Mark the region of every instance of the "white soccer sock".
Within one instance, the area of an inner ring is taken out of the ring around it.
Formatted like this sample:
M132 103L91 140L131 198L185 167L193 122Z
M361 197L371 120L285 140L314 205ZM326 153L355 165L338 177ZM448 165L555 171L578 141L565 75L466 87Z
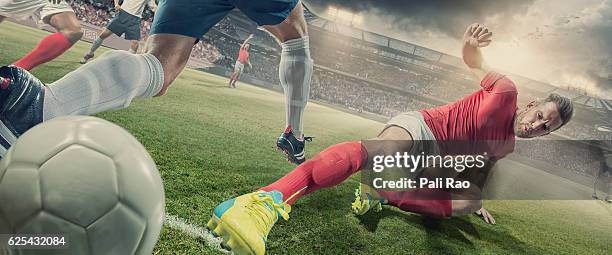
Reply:
M299 138L303 135L303 117L305 108L309 98L310 86L314 63L310 56L309 43L308 37L289 40L281 44L282 50L279 68L279 75L281 84L285 92L286 100L286 126L291 125L293 129L295 136Z
M134 98L149 98L158 94L162 87L164 79L162 66L158 59L152 54L143 54L139 55L131 54L125 51L111 51L100 58L68 74L61 79L45 88L43 115L44 121L60 116L71 115L89 115L113 109L119 109L127 107Z
M104 40L102 39L98 36L92 43L92 45L89 53L93 54L102 44Z

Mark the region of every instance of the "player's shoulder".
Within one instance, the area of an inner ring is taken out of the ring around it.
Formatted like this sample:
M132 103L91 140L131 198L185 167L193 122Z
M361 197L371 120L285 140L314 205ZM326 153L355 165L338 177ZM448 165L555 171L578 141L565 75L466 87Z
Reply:
M481 81L481 87L486 91L492 93L517 93L517 88L514 82L509 78L505 75L494 71L489 71Z

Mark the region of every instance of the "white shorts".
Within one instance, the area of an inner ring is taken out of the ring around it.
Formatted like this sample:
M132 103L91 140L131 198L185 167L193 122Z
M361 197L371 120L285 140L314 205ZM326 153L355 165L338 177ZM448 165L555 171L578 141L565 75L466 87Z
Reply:
M55 14L65 12L73 12L73 10L69 4L64 0L57 4L50 3L48 0L0 0L0 15L9 17L17 19L25 19L32 18L37 21L42 20Z
M388 121L385 129L391 126L397 126L402 128L408 132L411 136L413 141L412 152L410 153L417 154L424 151L427 154L435 155L440 153L437 143L424 141L437 141L433 133L425 121L421 113L417 111L412 111L401 113L395 116Z
M234 68L234 72L240 74L242 73L244 68L244 64L239 61L236 61Z

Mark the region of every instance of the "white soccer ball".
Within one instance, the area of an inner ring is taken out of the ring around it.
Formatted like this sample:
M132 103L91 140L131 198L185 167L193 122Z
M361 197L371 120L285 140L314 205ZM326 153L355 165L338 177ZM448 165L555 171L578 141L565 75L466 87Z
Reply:
M164 192L161 178L154 162L143 146L130 133L113 123L94 117L73 116L54 119L36 126L20 137L0 163L0 234L55 234L65 235L70 248L45 250L45 254L151 254L158 239L162 227L165 207ZM16 249L12 245L9 250L17 254L39 254L42 250L32 249Z

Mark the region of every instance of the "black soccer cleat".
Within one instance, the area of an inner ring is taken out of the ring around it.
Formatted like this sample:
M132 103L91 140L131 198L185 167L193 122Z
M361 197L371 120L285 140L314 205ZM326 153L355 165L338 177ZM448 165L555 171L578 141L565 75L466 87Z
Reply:
M41 81L24 69L14 66L4 66L0 68L0 159L4 156L8 150L16 141L18 137L34 126L42 122L43 115L44 85Z
M312 141L312 137L304 137L304 141L301 141L295 137L292 131L292 127L288 126L284 132L278 137L277 142L277 149L282 150L286 155L289 162L299 165L305 161L305 141Z

